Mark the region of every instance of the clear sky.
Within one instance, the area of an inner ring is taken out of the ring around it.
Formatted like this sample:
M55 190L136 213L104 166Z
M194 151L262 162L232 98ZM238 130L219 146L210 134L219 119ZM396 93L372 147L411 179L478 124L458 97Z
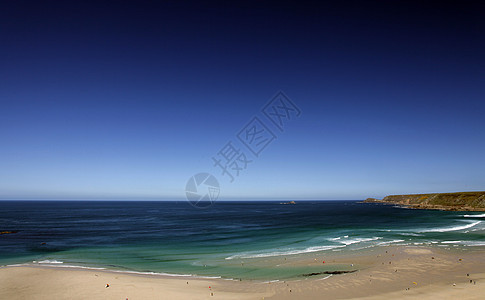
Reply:
M162 5L152 1L2 1L0 5L0 199L184 199L186 181L197 172L208 172L217 177L221 187L221 198L361 199L389 194L485 190L485 7L482 1L335 1L325 4L253 1L164 1ZM236 135L256 115L278 137L256 158L238 142ZM301 116L288 121L282 133L261 114L261 108L281 89L301 111ZM232 183L211 160L230 140L253 161Z

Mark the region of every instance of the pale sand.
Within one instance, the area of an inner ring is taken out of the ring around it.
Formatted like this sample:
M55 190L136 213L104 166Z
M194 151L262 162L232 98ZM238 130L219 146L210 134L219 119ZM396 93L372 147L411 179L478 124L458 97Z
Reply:
M218 279L174 278L162 276L137 275L98 270L30 266L4 267L0 268L0 299L131 299L283 299L450 299L485 299L485 252L475 251L442 250L437 248L409 247L386 247L360 252L356 255L328 254L316 254L294 257L271 259L282 264L314 265L321 264L324 258L327 264L354 264L362 269L355 273L332 276L324 280L324 276L312 277L303 277L299 280L266 283L254 281L233 281ZM109 282L110 288L104 287Z

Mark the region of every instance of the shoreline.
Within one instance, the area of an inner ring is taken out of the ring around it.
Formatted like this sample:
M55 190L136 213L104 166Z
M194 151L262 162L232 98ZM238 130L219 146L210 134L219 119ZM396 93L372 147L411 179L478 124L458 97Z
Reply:
M402 249L424 248L436 252L457 255L483 253L485 259L485 245L470 246L456 243L442 244L425 243L403 244L396 243L392 244L379 245L357 249L338 249L313 252L263 257L237 258L233 260L233 264L248 266L270 267L309 268L292 277L278 278L269 276L262 278L241 278L236 276L228 277L218 274L211 274L207 275L184 273L172 273L163 271L130 269L122 266L107 265L86 265L54 260L45 260L4 264L0 264L0 269L14 267L24 267L66 270L93 271L140 276L152 276L156 278L181 279L219 280L240 282L241 281L260 283L299 280L306 277L333 275L332 273L349 273L362 270L373 266L373 260L369 258L379 251L391 249ZM317 274L310 269L315 267L322 267ZM326 264L319 264L323 260Z
M477 299L485 293L485 249L473 249L466 251L425 246L383 246L362 252L349 254L337 253L326 254L318 253L290 258L286 261L283 257L273 259L270 263L279 262L297 266L313 266L323 264L317 258L325 257L327 265L354 264L360 268L357 272L344 274L303 277L297 279L274 281L242 280L242 281L219 278L203 278L121 272L107 269L97 270L84 268L32 265L2 266L0 272L0 298L5 299L133 299L252 299L319 299L325 294L325 298L338 299L383 299L391 296L398 299L417 297L429 299L451 295L465 299ZM109 282L110 288L104 287Z

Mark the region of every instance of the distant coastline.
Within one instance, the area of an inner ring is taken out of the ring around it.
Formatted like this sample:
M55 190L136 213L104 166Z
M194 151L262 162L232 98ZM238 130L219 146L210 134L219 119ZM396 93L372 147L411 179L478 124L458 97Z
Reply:
M385 197L381 200L373 198L369 198L362 202L367 203L377 203L401 205L409 208L422 209L430 209L454 211L485 211L485 191L479 192L467 192L445 193L416 194L402 195L390 195Z

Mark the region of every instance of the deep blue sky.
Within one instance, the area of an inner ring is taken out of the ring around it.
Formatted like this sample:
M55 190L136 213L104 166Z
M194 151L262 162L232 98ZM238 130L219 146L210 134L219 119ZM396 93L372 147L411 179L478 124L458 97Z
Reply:
M239 198L357 199L404 193L485 190L485 8L481 1L346 1L330 4L316 4L254 1L225 1L200 3L196 1L166 1L162 4L139 1L2 1L0 5L0 199L172 199L185 197L184 190L188 178L197 172L211 172L220 181L222 199ZM210 160L230 140L236 141L236 134L278 90L284 91L302 111L301 116L288 123L283 134L273 127L278 138L231 183Z

